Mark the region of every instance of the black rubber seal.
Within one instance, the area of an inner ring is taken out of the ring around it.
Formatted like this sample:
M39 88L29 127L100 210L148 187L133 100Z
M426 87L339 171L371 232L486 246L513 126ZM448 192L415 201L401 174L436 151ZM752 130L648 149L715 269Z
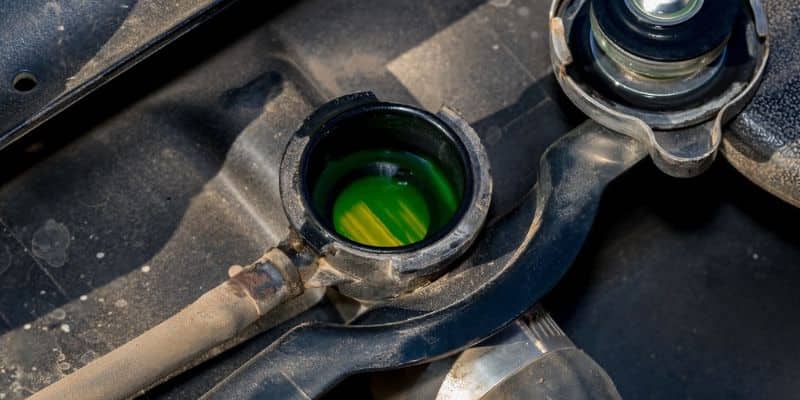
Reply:
M660 61L682 61L697 58L713 50L725 42L732 32L736 20L743 8L743 0L706 0L698 13L690 19L680 24L669 26L658 25L639 16L630 9L624 0L592 0L591 5L600 27L609 39L632 54L648 59Z

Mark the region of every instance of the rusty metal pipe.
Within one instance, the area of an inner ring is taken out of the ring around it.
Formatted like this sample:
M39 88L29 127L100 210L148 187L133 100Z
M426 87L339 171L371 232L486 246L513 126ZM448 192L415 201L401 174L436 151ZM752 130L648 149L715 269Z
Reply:
M281 250L273 249L256 262L242 269L228 280L204 294L197 300L173 316L138 337L33 395L31 400L123 400L138 395L211 350L239 334L273 308L302 293L303 289L297 268Z

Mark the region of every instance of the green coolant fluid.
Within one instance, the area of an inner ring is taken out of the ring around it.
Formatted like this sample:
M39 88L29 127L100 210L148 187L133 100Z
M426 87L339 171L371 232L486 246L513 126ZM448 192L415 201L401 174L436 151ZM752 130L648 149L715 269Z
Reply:
M357 243L368 246L384 248L395 248L417 243L437 233L449 223L458 209L463 190L453 183L434 161L409 152L389 150L370 150L354 153L328 164L315 190L315 198L332 199L332 209L325 214L330 215L336 232ZM343 180L347 183L331 183ZM327 190L335 193L320 193Z

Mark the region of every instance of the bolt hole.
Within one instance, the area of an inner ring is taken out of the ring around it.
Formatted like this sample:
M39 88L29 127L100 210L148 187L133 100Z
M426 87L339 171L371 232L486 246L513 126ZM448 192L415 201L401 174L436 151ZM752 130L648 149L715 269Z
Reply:
M13 83L13 87L17 92L24 93L32 91L36 87L38 83L35 76L30 73L26 72L20 72L14 79Z

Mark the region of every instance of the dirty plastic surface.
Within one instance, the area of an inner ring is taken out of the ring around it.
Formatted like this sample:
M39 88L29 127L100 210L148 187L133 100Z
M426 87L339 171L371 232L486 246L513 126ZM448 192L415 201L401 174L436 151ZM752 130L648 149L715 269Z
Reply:
M460 111L481 135L492 163L495 194L490 218L495 219L512 210L535 183L539 156L549 144L583 120L561 97L547 67L547 0L467 0L380 2L349 0L308 0L290 5L244 0L220 16L3 152L0 191L0 394L18 400L155 325L225 278L228 266L253 260L285 234L286 222L279 204L276 170L287 138L316 105L341 94L370 89L387 101L415 104L434 110L444 103ZM799 280L800 239L789 227L800 225L799 212L764 193L721 161L708 176L692 181L673 181L645 163L614 185L601 208L599 221L579 262L547 302L555 318L573 340L609 372L624 398L787 398L796 393L800 361L796 344L800 323L790 318L800 298L792 283ZM152 391L145 398L196 398L276 337L272 332ZM329 396L345 398L369 390L365 377L356 377ZM336 314L325 303L302 318L336 320Z

